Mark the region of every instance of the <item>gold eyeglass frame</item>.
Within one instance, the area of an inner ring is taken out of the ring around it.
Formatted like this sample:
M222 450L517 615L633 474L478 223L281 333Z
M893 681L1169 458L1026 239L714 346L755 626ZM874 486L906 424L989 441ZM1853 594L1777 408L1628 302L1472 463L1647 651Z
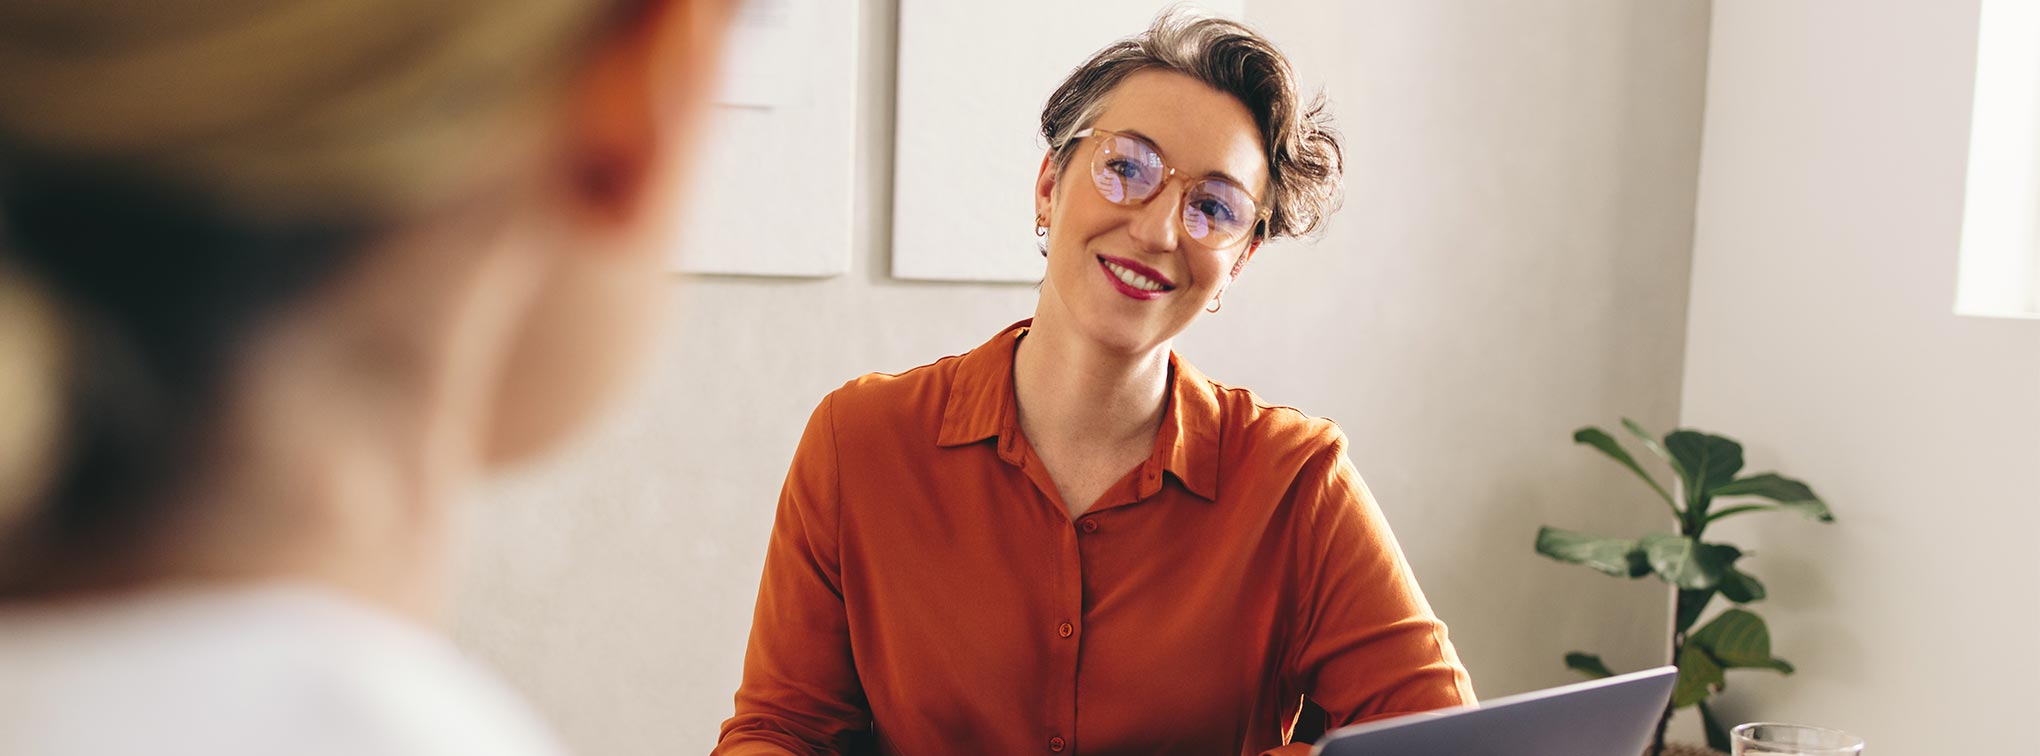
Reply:
M1211 245L1191 235L1183 219L1181 210L1173 214L1184 236L1208 248L1221 249L1263 237L1266 222L1272 215L1272 209L1262 207L1262 202L1243 186L1227 177L1214 175L1194 176L1180 173L1174 166L1169 165L1161 149L1150 141L1137 135L1114 130L1091 127L1070 134L1073 142L1094 136L1106 136L1127 139L1141 144L1150 149L1160 162L1163 174L1151 193L1132 201L1115 201L1104 195L1093 176L1089 182L1102 199L1123 207L1144 207L1162 193L1162 189L1180 176L1193 187L1197 181L1215 181L1230 185L1255 206L1254 221L1246 234L1239 239L1226 244ZM1093 174L1099 153L1106 148L1101 141L1092 151ZM1185 191L1184 202L1189 202L1191 192Z

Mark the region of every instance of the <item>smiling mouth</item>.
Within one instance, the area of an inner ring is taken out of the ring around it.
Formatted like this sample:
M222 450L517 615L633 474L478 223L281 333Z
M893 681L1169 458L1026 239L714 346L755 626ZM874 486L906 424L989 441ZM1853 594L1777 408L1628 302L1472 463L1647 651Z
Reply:
M1120 282L1128 287L1139 291L1159 294L1173 290L1176 287L1158 272L1127 260L1098 256L1097 258L1103 267Z

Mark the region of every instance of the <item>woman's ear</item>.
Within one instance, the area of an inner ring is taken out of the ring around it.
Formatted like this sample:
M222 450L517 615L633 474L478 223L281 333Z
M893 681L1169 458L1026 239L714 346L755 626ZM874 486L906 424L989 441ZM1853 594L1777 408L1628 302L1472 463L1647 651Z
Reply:
M1057 179L1054 163L1054 151L1051 149L1045 153L1039 171L1034 196L1037 222L1042 225L1052 215Z
M575 75L564 145L569 198L583 217L598 223L636 224L647 213L666 213L663 196L693 142L706 110L725 31L736 3L729 0L646 0L627 17L616 22L598 43L590 61Z
M1236 279L1261 244L1261 239L1257 239L1253 240L1237 259L1229 274L1229 279Z

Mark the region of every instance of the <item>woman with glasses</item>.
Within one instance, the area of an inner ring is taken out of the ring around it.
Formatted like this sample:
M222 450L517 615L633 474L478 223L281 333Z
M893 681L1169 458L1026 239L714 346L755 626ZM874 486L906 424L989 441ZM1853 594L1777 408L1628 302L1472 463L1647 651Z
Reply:
M611 395L649 347L644 331L665 291L660 228L701 113L733 0L63 0L0 3L0 752L12 756L532 755L562 752L554 736L508 688L456 650L439 631L462 498L491 472L554 446Z
M1338 725L1474 702L1469 679L1361 481L1335 425L1208 379L1170 349L1173 338L1221 303L1224 292L1265 239L1308 233L1334 203L1342 164L1322 107L1301 102L1289 64L1265 39L1237 23L1168 13L1145 32L1104 49L1069 75L1045 106L1041 132L1049 145L1033 193L1047 267L1035 313L972 351L897 375L867 375L828 395L815 412L797 449L772 532L735 716L725 723L717 754L1307 753L1308 744L1288 742L1306 696Z

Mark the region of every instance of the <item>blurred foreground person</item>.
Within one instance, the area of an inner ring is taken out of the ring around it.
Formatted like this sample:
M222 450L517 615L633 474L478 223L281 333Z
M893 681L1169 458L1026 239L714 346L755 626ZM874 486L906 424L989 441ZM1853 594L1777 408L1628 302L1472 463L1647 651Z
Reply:
M462 494L492 469L549 448L586 419L638 363L662 288L658 239L705 98L731 3L727 0L301 0L0 0L0 754L546 754L560 751L553 737L510 692L436 633L455 507Z

